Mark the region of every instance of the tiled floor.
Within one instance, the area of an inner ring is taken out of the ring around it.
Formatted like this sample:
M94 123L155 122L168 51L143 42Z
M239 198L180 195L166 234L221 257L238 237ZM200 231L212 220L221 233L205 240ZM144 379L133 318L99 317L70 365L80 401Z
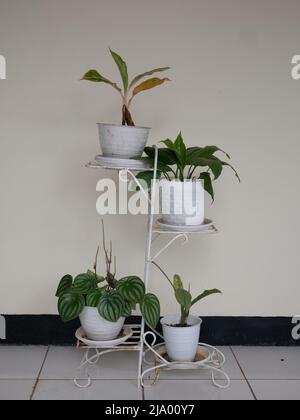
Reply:
M147 388L142 392L138 392L136 379L138 362L138 353L123 353L111 354L104 357L97 367L91 367L90 373L93 379L92 385L86 389L77 388L73 382L73 377L82 357L82 351L69 347L22 347L0 346L0 400L136 400L140 399L155 400L300 400L300 348L270 348L228 347L220 349L225 353L227 361L225 367L232 381L231 387L226 390L216 389L211 383L208 372L188 371L166 372L161 375L161 380L155 387Z

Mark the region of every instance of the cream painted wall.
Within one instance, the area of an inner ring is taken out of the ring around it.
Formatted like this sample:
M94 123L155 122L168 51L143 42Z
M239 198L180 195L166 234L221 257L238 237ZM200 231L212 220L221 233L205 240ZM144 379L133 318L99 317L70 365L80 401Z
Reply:
M95 187L102 174L84 169L84 164L99 151L95 122L120 122L118 97L107 87L78 82L83 72L93 66L117 78L117 71L107 52L109 45L127 58L132 74L154 66L172 65L172 83L137 99L134 112L138 125L152 125L151 144L182 130L188 143L196 145L216 144L230 152L243 180L241 185L237 185L229 170L217 185L217 200L208 212L220 229L219 236L192 239L187 247L176 245L160 261L170 274L180 272L195 292L204 288L218 287L224 291L224 296L211 298L196 310L201 315L227 315L290 316L299 312L300 274L299 241L300 234L299 159L300 153L299 130L300 83L291 79L291 58L300 52L300 0L0 0L0 53L6 57L8 79L0 82L0 182L1 196L0 219L0 314L41 314L56 313L55 289L59 277L67 272L75 274L88 268L92 263L99 234L99 220L95 208L97 196ZM119 274L143 274L146 217L116 217L105 219L118 255ZM160 293L164 313L176 310L176 305L168 286L160 275L154 271L151 291Z

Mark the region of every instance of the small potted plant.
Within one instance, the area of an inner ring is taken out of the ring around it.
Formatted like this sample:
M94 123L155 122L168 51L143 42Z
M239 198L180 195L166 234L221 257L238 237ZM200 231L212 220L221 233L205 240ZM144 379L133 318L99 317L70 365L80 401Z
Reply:
M189 362L194 361L197 352L201 329L202 321L199 317L194 316L190 314L191 308L199 302L211 295L215 294L219 294L223 293L219 289L208 290L193 299L190 290L186 290L179 275L174 276L173 283L171 280L163 270L155 263L154 263L164 275L170 284L174 292L176 299L180 306L180 314L165 316L161 321L168 356L172 361Z
M188 225L195 226L203 224L205 217L205 191L208 192L214 202L214 193L213 182L221 177L224 167L230 167L234 172L240 182L240 177L231 164L215 155L219 152L224 154L229 161L230 156L218 147L214 146L198 147L187 148L185 144L181 132L175 141L168 139L162 142L165 147L159 148L158 175L160 182L160 192L162 220L164 224L171 225ZM155 147L145 147L146 157L140 159L152 165L154 162L155 151ZM154 172L146 171L139 174L138 178L144 181L147 186L150 187Z
M136 276L130 276L117 281L116 274L111 268L113 263L112 252L112 243L109 251L106 247L103 233L104 248L107 267L105 278L97 274L97 263L99 248L98 249L93 271L78 275L74 280L71 275L67 275L62 278L59 284L56 294L58 298L58 310L61 317L64 322L70 321L79 317L84 331L87 336L90 340L99 341L113 340L118 337L123 327L126 317L131 316L133 310L139 305L142 315L150 327L155 328L160 318L160 304L156 296L152 294L146 294L145 286L142 280Z
M150 77L156 73L164 72L170 69L170 67L159 68L139 74L130 81L129 78L127 65L120 55L110 50L111 55L117 66L121 76L123 87L121 88L118 83L112 81L105 77L96 70L90 70L83 76L82 80L98 83L104 83L110 85L120 95L122 102L122 125L105 124L99 123L98 125L99 129L100 143L102 151L104 157L111 157L129 159L141 156L146 145L149 136L150 128L140 127L136 127L131 114L130 109L133 101L138 94L161 85L170 79L164 78ZM149 78L143 81L147 76Z

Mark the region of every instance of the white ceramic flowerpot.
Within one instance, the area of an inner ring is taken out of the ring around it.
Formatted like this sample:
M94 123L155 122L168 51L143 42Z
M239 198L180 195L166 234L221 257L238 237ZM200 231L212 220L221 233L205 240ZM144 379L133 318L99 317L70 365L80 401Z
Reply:
M160 183L160 200L162 219L165 224L176 225L200 225L204 223L205 217L205 191L201 181L189 181L181 182L177 180L172 181L162 180Z
M119 335L124 325L125 318L121 318L115 323L110 322L103 319L96 308L89 307L85 307L80 315L80 321L83 328L88 339L96 341L105 341L112 340L116 339Z
M180 315L171 315L163 318L161 322L163 329L163 333L167 351L169 358L173 361L189 362L194 361L197 352L200 336L202 321L200 318L191 315L188 319L188 327L176 327L172 326L180 324Z
M100 143L102 151L103 157L112 157L126 159L130 159L136 157L141 157L143 153L147 143L149 135L151 129L142 127L132 127L98 123Z

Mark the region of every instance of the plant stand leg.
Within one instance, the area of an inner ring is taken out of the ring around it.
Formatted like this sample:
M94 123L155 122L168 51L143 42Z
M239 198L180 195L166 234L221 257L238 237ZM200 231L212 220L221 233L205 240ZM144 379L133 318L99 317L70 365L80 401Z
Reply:
M148 218L147 241L145 261L144 280L146 291L148 290L149 279L150 273L150 267L152 263L152 259L151 256L152 252L153 232L155 209L156 192L157 178L158 156L158 149L156 146L155 151L154 176L150 194L150 199L148 213ZM143 382L142 380L143 370L144 344L145 324L145 320L142 318L141 333L141 346L139 358L139 369L138 386L140 390L143 386Z

